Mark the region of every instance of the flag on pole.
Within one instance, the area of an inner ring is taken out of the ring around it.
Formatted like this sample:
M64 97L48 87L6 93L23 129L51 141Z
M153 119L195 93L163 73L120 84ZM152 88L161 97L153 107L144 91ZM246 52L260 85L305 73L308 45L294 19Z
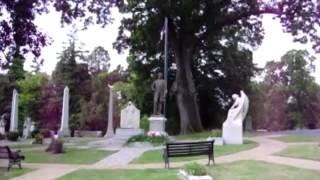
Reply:
M166 20L164 20L164 23L161 29L160 33L160 37L158 43L159 45L164 39L164 38L166 31Z

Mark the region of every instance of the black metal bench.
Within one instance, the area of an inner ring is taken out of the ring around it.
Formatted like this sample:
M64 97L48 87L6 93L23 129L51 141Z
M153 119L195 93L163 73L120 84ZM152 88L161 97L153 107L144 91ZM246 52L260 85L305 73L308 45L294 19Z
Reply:
M14 152L12 151L11 150L8 146L0 146L0 159L8 159L8 172L13 165L18 165L20 169L22 168L21 164L21 160L24 160L25 158L24 156L20 155L20 150Z
M169 158L172 157L182 157L191 156L208 155L208 165L210 165L210 161L212 161L214 165L215 161L214 160L214 140L211 141L189 142L168 143L166 145L163 152L163 158L165 163L165 167L169 169Z

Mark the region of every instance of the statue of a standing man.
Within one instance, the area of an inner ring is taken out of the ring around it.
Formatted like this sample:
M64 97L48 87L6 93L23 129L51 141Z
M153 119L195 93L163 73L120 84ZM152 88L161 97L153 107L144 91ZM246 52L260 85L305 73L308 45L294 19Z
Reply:
M167 90L167 85L166 80L163 79L163 75L162 73L158 73L157 79L153 82L152 87L153 92L154 90L153 108L153 113L154 115L158 115L162 114L162 110L164 103L165 105Z

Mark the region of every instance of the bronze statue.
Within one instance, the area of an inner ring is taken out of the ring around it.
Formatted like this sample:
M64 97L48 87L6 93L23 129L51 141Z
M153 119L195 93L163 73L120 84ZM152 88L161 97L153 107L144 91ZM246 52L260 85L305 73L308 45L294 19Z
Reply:
M163 105L165 104L167 91L167 85L166 80L163 79L163 75L162 73L158 73L157 79L153 82L152 87L153 92L154 90L153 108L153 114L156 115L161 115L162 113Z

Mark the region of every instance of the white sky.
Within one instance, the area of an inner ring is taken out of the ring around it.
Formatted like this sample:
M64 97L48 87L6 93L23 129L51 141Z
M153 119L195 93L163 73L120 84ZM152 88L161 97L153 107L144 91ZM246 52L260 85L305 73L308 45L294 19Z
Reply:
M268 60L277 60L288 51L292 49L307 49L310 53L314 53L310 45L303 45L299 43L293 43L292 38L290 34L283 33L282 29L278 20L273 20L271 16L264 16L263 21L263 25L265 29L265 38L262 44L258 49L254 50L253 57L254 63L258 65L258 67L263 67ZM112 13L114 18L114 22L103 29L99 26L90 26L88 30L77 33L80 42L84 43L83 50L87 50L92 51L94 47L101 46L108 50L111 58L111 69L114 69L119 64L127 68L126 58L128 53L118 54L117 51L112 48L112 44L116 39L118 33L118 29L122 16L117 10L113 10ZM42 57L45 60L41 70L50 74L54 69L57 62L58 53L62 51L64 44L62 43L68 41L67 35L70 31L70 27L65 28L61 28L60 21L60 14L53 11L51 13L37 17L36 22L40 29L51 37L53 41L51 45L42 49ZM315 76L318 83L320 82L320 71L316 68ZM320 61L319 56L317 54L316 67L320 67ZM26 61L26 70L30 69L31 61Z

